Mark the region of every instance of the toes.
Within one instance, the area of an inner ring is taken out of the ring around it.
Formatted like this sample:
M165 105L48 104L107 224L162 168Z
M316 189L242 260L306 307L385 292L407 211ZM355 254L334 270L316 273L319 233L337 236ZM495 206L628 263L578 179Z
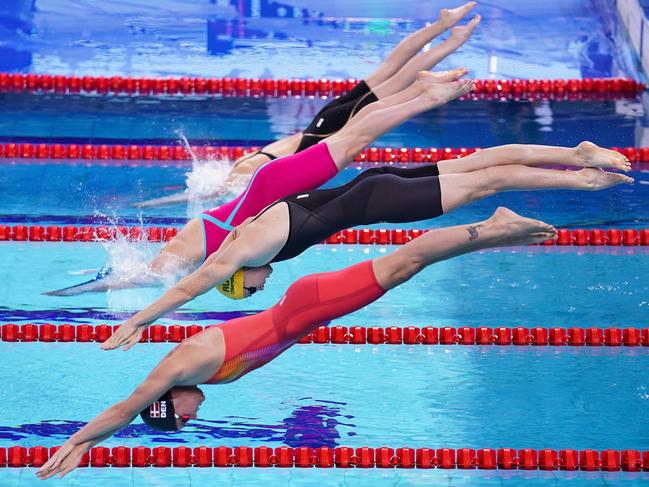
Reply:
M463 76L468 72L467 68L460 68L454 69L450 71L436 72L431 73L423 72L426 73L425 77L428 77L432 82L441 83L456 81Z

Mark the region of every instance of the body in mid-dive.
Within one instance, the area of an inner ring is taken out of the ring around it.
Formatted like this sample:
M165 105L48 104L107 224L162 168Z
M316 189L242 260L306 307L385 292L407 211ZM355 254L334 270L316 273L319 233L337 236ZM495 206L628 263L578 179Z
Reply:
M339 271L307 276L296 281L273 307L259 314L230 321L209 329L183 342L170 352L129 397L107 409L72 436L36 474L42 479L58 474L64 475L78 466L81 455L128 424L139 412L146 423L157 429L177 430L195 416L205 396L194 385L206 383L225 383L235 380L270 361L290 347L303 335L322 323L364 307L379 298L387 291L410 279L428 265L472 251L494 247L542 242L557 235L554 228L542 222L521 217L506 209L499 209L490 219L473 224L433 230L414 240L390 254ZM131 340L115 335L104 344L106 348L129 344ZM165 417L159 417L163 402Z

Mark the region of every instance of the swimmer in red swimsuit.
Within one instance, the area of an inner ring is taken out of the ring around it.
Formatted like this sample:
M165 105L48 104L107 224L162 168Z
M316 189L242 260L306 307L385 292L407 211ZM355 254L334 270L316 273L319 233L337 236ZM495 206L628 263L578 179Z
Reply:
M320 110L306 129L268 144L260 150L242 156L235 161L229 177L223 186L230 187L233 183L242 184L242 180L247 181L254 172L267 162L305 150L337 132L365 106L378 100L382 100L403 90L415 81L418 72L430 70L444 59L463 45L468 40L480 21L480 16L476 15L467 25L455 27L447 39L423 52L420 51L434 39L456 25L476 6L476 2L472 1L453 9L442 9L437 20L409 35L398 44L389 55L366 79L361 81L349 92L331 101ZM142 207L152 207L189 201L189 192L179 193L143 202L135 206ZM212 199L219 196L218 188L213 194L205 195L200 199Z
M235 319L207 329L181 343L168 354L129 397L107 409L72 436L36 474L43 479L58 474L62 476L75 469L84 453L128 424L139 414L149 426L161 430L178 430L195 417L204 397L197 384L221 384L233 381L274 359L319 325L369 305L391 289L408 280L429 265L466 253L487 248L538 243L555 237L557 230L543 222L522 217L501 207L489 219L474 224L431 230L388 255L354 265L340 271L310 275L297 280L274 306L256 315Z

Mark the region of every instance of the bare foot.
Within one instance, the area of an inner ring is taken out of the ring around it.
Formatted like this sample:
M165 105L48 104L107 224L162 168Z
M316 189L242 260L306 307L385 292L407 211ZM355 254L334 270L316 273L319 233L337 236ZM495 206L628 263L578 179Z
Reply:
M616 151L602 148L591 142L587 141L582 141L575 149L577 160L581 166L585 167L606 168L613 168L628 172L631 168L631 164L625 156Z
M468 40L477 26L481 20L481 15L475 15L471 21L466 25L461 26L453 28L450 38L456 40L460 44L462 44Z
M594 191L601 190L621 184L632 184L635 180L627 175L602 170L597 168L586 168L576 172L584 178L584 189Z
M496 241L499 246L519 245L523 245L543 242L556 237L556 230L553 226L538 220L523 217L512 211L500 206L486 222L496 233Z
M468 70L464 67L458 68L448 71L434 72L422 71L418 73L417 78L418 81L424 84L427 83L446 83L458 80L467 74Z
M439 106L467 94L475 89L475 84L473 80L460 80L444 83L436 82L429 79L426 81L421 81L426 94L431 102L433 103L433 107Z
M469 11L473 9L478 2L472 1L460 6L452 9L441 9L439 15L439 22L447 29L455 25L467 15Z

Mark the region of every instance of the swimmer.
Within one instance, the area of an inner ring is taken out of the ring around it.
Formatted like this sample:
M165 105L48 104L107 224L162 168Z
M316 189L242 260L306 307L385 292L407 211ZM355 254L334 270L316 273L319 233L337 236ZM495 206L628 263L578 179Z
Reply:
M265 280L273 269L268 264L290 259L342 229L381 222L402 223L434 218L477 200L504 191L552 189L600 190L624 183L631 184L633 179L623 174L606 171L600 168L630 169L629 162L622 154L585 141L574 148L522 145L510 145L481 150L460 160L441 161L437 164L411 168L383 167L366 170L342 187L300 193L278 200L255 217L247 220L233 230L218 251L212 254L198 270L181 280L148 307L132 316L116 333L115 337L129 336L155 320L214 288L226 296L235 299L242 299L264 288ZM558 163L583 167L580 171L545 169L531 166Z
M332 178L340 171L347 167L364 148L381 135L410 118L425 111L436 108L473 90L473 81L460 79L467 73L464 68L438 73L420 72L415 82L403 91L366 106L336 134L296 154L279 158L264 164L253 175L246 189L234 200L212 209L189 221L150 263L148 272L136 277L124 278L109 270L102 270L103 277L70 287L45 294L59 296L66 296L124 288L158 285L166 274L186 274L199 265L219 248L233 228L252 217L277 200L296 193L314 190Z
M411 34L398 44L377 69L348 93L335 99L322 108L305 130L274 142L253 153L244 155L235 161L225 187L243 184L262 164L280 157L290 155L308 148L339 131L343 126L365 106L378 100L382 100L403 90L415 81L418 72L430 70L450 54L458 49L468 40L480 21L480 16L476 16L466 25L454 28L448 39L424 52L418 53L429 42L457 24L461 20L475 7L476 2L469 2L457 8L441 10L438 20ZM179 193L135 204L139 207L152 207L187 202L190 198L189 191ZM214 193L200 196L200 199L213 199L221 193L217 189Z
M83 454L128 424L139 414L147 425L157 430L170 431L178 430L197 417L197 412L205 397L196 384L223 384L234 381L271 361L320 325L369 305L391 289L407 281L427 266L466 253L489 248L537 243L556 237L556 230L543 222L522 217L504 208L499 208L490 219L472 224L432 230L388 255L360 263L339 271L310 275L297 280L274 306L258 314L228 321L207 329L181 343L162 360L128 398L110 407L69 438L37 473L42 480L57 475L64 476L77 467ZM133 339L115 340L110 338L107 349L122 345L129 347Z

